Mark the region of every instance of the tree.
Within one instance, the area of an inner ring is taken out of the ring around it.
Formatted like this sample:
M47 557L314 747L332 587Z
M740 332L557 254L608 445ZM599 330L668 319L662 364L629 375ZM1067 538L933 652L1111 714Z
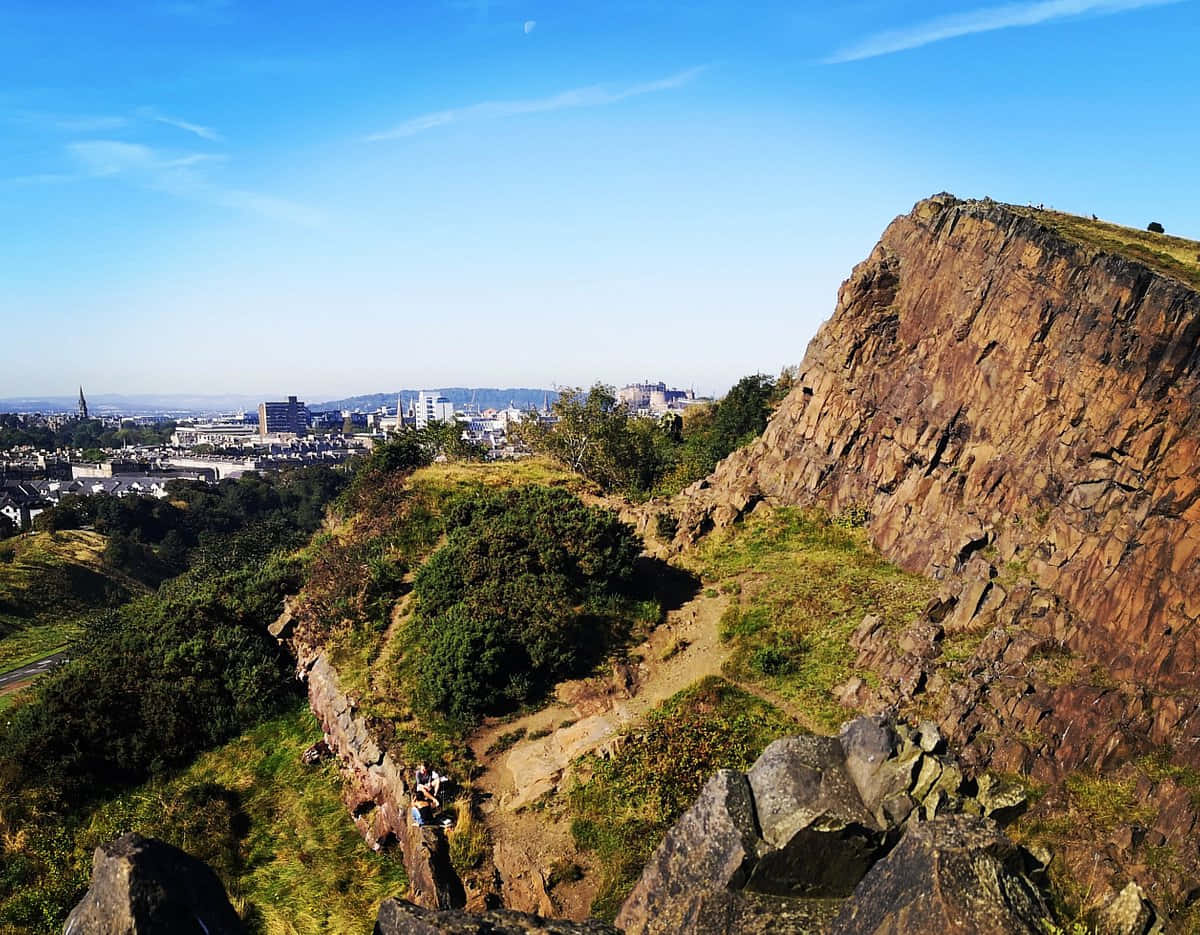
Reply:
M1156 221L1153 221L1148 224L1147 230L1153 233L1162 234L1166 232L1162 224Z
M575 388L564 389L551 407L555 422L548 426L531 417L518 425L516 435L533 449L550 455L573 471L595 482L608 491L629 487L635 465L637 445L629 429L630 418L627 408L618 402L612 387L597 382L588 392Z

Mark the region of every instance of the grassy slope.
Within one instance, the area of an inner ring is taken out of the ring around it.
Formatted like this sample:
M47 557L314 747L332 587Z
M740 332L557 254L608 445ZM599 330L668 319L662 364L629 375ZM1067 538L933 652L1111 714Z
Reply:
M1073 242L1095 249L1124 256L1142 263L1160 273L1178 280L1194 288L1200 288L1200 242L1165 234L1156 234L1146 231L1059 212L1013 206L1014 212L1036 219Z
M219 749L207 753L179 775L135 789L98 809L77 841L71 865L86 876L90 852L97 845L131 829L162 838L209 862L220 873L235 906L248 920L253 931L269 933L370 933L380 901L405 891L405 878L399 858L371 852L359 837L340 798L341 782L333 762L310 768L300 764L300 752L320 738L320 729L303 704L293 712L267 722Z
M568 795L576 845L596 859L601 879L593 911L611 919L663 834L691 803L704 780L719 768L746 768L771 740L807 729L831 734L851 714L834 701L829 690L855 673L848 638L866 613L877 613L896 626L915 616L934 590L933 583L901 571L880 558L867 541L865 531L814 512L780 509L758 512L732 529L712 535L689 559L709 584L735 596L735 603L723 622L724 635L736 648L724 672L738 687L716 678L696 685L662 705L612 760L590 760L591 778Z
M94 532L78 530L25 535L0 543L0 637L34 625L58 624L97 608L110 606L143 588L131 579L116 576L102 565L101 557L106 543L105 537Z
M792 508L757 513L730 531L712 535L692 560L705 578L738 599L722 621L722 637L732 643L736 651L726 667L726 676L776 699L812 731L833 732L848 714L831 696L831 689L856 673L848 638L867 613L879 614L889 626L898 626L914 618L936 589L932 581L903 572L880 557L870 545L864 530L845 522Z

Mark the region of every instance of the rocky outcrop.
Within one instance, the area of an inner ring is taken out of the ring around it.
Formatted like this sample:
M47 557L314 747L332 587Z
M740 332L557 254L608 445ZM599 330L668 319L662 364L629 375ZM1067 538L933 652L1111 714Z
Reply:
M358 710L355 700L342 691L336 672L325 654L320 654L300 664L299 671L307 684L310 706L322 727L325 743L338 759L345 779L343 796L357 827L369 844L376 848L402 840L408 824L407 816L409 793L402 766L376 739L365 716Z
M449 848L445 835L440 828L414 826L410 824L404 833L403 844L403 855L409 883L408 899L419 907L438 910L461 909L466 905L466 897L463 885L451 863Z
M856 899L868 879L883 893L904 873L911 888L922 873L928 875L921 919L955 911L937 889L939 879L968 883L964 860L1005 890L964 896L981 920L1012 912L1015 920L1047 913L1038 896L1029 907L1012 893L1036 893L1014 862L1019 852L981 815L1001 802L1009 809L1017 803L1015 794L1001 795L999 784L989 784L986 802L977 798L953 757L941 751L942 737L931 723L916 731L881 716L850 721L836 737L802 736L772 742L746 774L724 770L708 781L695 803L666 834L616 918L628 935L656 935L684 931L713 935L746 931L827 932L836 914L848 919L842 900ZM938 831L921 833L892 863L897 869L879 871L880 862L906 830L936 818ZM894 920L899 927L880 931L919 931L899 924L914 909L893 896L880 918ZM966 823L940 822L956 815ZM967 927L947 931L976 931Z
M1027 210L939 195L892 222L875 249L842 286L834 314L813 339L791 391L758 441L732 455L679 499L676 549L764 504L824 507L835 515L864 518L872 541L898 565L942 582L942 591L913 625L868 618L853 638L857 665L878 675L878 684L855 679L839 687L837 696L852 709L935 712L938 725L970 771L1023 772L1052 788L1077 769L1120 775L1156 807L1150 829L1128 826L1110 840L1086 841L1065 859L1098 881L1122 882L1131 872L1167 901L1186 902L1200 867L1192 840L1200 828L1200 810L1170 775L1148 781L1129 764L1167 748L1174 767L1200 771L1200 626L1200 293L1137 262L1064 238ZM1165 845L1180 856L1169 870L1148 851Z
M243 931L242 923L229 902L220 880L208 866L174 847L154 839L131 833L97 849L94 855L91 885L81 901L70 913L64 927L64 935L175 935L186 932L204 932L210 935L240 935Z
M1038 587L1062 600L1057 636L1121 673L1163 689L1191 687L1200 658L1198 581L1200 574L1200 293L1127 259L1077 246L1008 206L937 196L895 221L842 287L835 312L812 341L793 389L759 441L727 458L712 477L691 490L679 537L691 540L709 524L728 522L762 498L781 503L822 503L836 512L850 507L869 511L871 534L883 552L905 567L940 579L958 572L970 558L991 545L1002 562L1019 556ZM973 601L1005 605L984 585Z
M1098 935L1161 935L1165 930L1162 920L1139 886L1132 882L1116 894L1096 913L1095 928Z
M468 902L463 884L451 864L445 832L441 828L413 826L409 818L410 794L402 766L377 740L366 717L358 709L354 699L341 690L337 674L323 653L301 660L298 671L306 681L311 709L322 725L325 746L337 757L344 778L343 797L354 823L367 842L376 849L399 845L410 884L410 899L429 910L462 908Z
M910 825L899 844L866 875L832 923L831 930L839 935L905 935L916 932L936 932L942 935L989 935L1001 932L1011 935L1043 935L1051 914L1037 889L1024 875L1026 868L1020 852L992 823L968 816L954 816Z
M391 899L381 905L374 931L375 935L621 935L613 926L594 920L579 922L546 919L539 916L503 910L495 910L479 914L451 911L429 911L401 900Z

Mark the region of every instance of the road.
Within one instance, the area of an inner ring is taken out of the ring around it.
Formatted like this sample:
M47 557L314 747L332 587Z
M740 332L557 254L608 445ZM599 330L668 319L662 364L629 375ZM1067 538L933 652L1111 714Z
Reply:
M12 685L30 680L45 673L57 663L70 657L68 652L57 652L34 662L13 670L0 674L0 692Z

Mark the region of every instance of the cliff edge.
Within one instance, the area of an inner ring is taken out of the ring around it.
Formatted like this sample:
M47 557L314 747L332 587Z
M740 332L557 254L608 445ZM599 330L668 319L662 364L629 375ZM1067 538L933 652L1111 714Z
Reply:
M759 440L732 455L679 499L679 549L736 520L760 502L818 507L863 519L880 552L906 569L943 581L943 592L905 637L875 625L859 631L851 650L883 675L879 689L859 683L842 686L842 702L861 709L919 703L931 709L971 765L1023 773L1050 784L1081 770L1117 772L1139 757L1157 756L1174 771L1127 777L1157 807L1150 833L1161 844L1186 841L1198 817L1186 789L1200 763L1197 670L1200 665L1200 408L1200 295L1166 263L1140 262L1098 240L1072 235L1050 213L942 194L926 200L890 225L870 255L841 287L835 312L812 340L792 390ZM944 637L976 633L979 646L966 663L940 655ZM1137 867L1138 833L1101 851L1104 859ZM1176 856L1195 870L1195 846L1188 845Z

